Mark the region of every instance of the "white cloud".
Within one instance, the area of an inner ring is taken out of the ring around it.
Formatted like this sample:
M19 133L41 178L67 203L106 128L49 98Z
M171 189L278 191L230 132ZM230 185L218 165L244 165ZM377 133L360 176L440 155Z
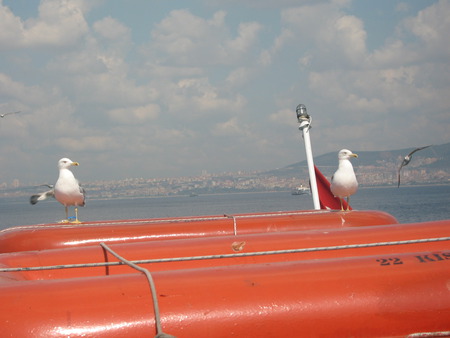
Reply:
M98 33L102 37L108 40L129 40L131 32L129 28L124 25L117 20L109 16L94 23L93 26L94 31Z
M276 37L274 42L270 49L262 51L259 56L258 61L259 64L265 67L267 67L271 65L273 61L273 57L277 54L282 51L282 48L289 44L290 41L295 41L295 34L289 29L283 29L280 35Z
M235 136L239 135L239 136L243 135L247 133L246 128L239 123L237 118L236 117L232 117L232 118L225 122L216 124L213 129L212 132L213 135L226 136L231 136L229 135Z
M20 18L16 16L12 13L8 7L4 6L0 3L0 50L6 50L17 47L23 39L24 31L23 24Z
M288 126L292 126L295 121L295 117L294 113L292 109L282 109L274 113L269 116L269 119L275 123Z
M4 6L0 7L0 32L12 32L7 34L0 34L1 40L1 44L4 49L48 46L62 47L63 46L75 45L88 31L88 27L79 4L83 3L79 1L57 0L42 0L39 6L39 17L29 19L24 22L19 18L13 15L9 9Z
M243 23L239 25L238 30L238 35L235 39L231 40L227 43L227 50L230 50L232 52L227 52L225 53L232 57L235 53L235 58L239 58L240 56L245 54L257 39L259 31L261 30L261 25L255 22L250 22L248 23Z
M255 22L251 22L241 23L238 28L238 34L235 38L230 34L229 29L226 25L225 21L226 13L223 11L219 11L214 14L211 19L204 19L194 15L187 10L175 10L170 13L168 17L161 21L152 32L152 36L154 41L149 48L160 52L172 62L179 65L199 66L218 65L226 65L231 64L244 57L248 53L251 46L256 42L261 25Z
M372 59L373 64L384 65L392 64L401 65L410 64L427 60L431 62L435 61L444 62L450 57L450 36L448 33L450 30L450 17L447 15L450 11L450 2L444 0L436 3L419 12L416 16L405 19L398 27L398 33L396 37L390 41L385 46L374 52ZM406 40L405 36L413 36Z
M107 114L113 121L124 124L139 124L157 119L160 113L160 109L159 105L155 104L148 104L144 106L122 108L118 108L110 110Z
M115 143L112 137L106 136L94 136L80 137L60 137L55 141L64 152L95 152L104 151L108 149L114 148Z
M249 79L252 73L252 70L248 68L243 67L239 67L239 68L232 71L227 77L225 81L227 85L228 88L235 88L239 87L248 82Z
M364 28L363 22L357 17L345 14L341 8L342 4L328 3L322 4L298 7L282 11L282 21L286 26L289 32L288 37L296 36L295 43L303 46L302 53L299 58L304 63L313 64L317 68L334 68L337 66L353 67L358 66L365 62L366 52L366 38L367 34Z
M208 114L213 114L221 110L228 114L239 112L243 108L246 103L245 99L241 95L236 94L229 98L222 96L219 90L209 83L208 78L187 78L181 80L177 83L166 89L169 91L165 93L165 100L170 112L176 113L185 112L181 115L182 119L196 119Z
M37 86L28 86L20 82L14 80L9 76L3 73L0 73L0 92L3 98L7 99L22 100L27 104L32 105L38 105L43 104L47 98L46 92Z
M77 40L87 33L88 29L87 24L84 18L83 13L76 3L73 3L68 0L43 0L39 7L39 17L36 21L31 19L24 23L26 28L24 36L24 43L27 45L46 45L65 46L75 44Z

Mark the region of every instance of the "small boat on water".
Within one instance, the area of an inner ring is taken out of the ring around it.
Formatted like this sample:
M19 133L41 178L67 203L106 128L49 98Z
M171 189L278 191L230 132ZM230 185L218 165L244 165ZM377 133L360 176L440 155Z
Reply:
M341 210L340 202L331 194L328 182L315 167L321 208L304 211L287 211L247 214L117 220L62 224L26 225L0 231L0 321L3 337L231 337L428 337L450 336L450 220L401 224L391 215L381 211Z
M292 190L291 194L294 195L301 195L310 194L310 189L301 185Z

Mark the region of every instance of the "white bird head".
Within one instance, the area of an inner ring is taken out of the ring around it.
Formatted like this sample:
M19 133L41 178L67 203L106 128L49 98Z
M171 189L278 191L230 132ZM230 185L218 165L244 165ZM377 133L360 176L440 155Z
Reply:
M59 160L58 164L58 168L61 169L67 169L71 166L78 166L79 164L78 162L74 162L71 160L67 158L63 158Z
M352 157L353 157L357 158L358 156L357 154L351 153L353 152L347 149L343 149L339 151L338 155L338 159L341 160L348 160Z

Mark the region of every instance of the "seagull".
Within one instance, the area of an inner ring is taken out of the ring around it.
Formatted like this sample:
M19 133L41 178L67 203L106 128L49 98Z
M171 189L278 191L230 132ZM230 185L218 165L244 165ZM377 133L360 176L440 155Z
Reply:
M429 147L432 145L427 145L429 146L420 147L415 149L407 155L404 158L398 170L398 187L399 189L400 181L400 172L402 168L403 167L409 164L412 158L412 155L416 152Z
M75 219L72 223L81 223L78 219L78 206L85 206L85 190L80 185L78 181L69 169L72 166L78 166L79 162L74 162L67 158L63 158L58 161L59 177L54 187L49 184L50 190L37 195L30 196L30 203L34 205L39 201L44 200L49 197L53 197L65 207L66 218L63 222L69 222L68 213L68 206L75 206Z
M349 150L343 148L338 154L339 164L338 169L331 178L331 184L330 188L335 197L339 197L341 205L341 210L344 210L342 202L342 198L347 198L347 203L349 203L350 196L357 192L358 184L353 168L353 167L349 159L352 157L358 157L358 155L353 153ZM349 204L346 209L349 210Z
M10 112L2 114L0 114L0 118L4 118L5 116L15 114L20 113L20 111L15 111L17 112Z

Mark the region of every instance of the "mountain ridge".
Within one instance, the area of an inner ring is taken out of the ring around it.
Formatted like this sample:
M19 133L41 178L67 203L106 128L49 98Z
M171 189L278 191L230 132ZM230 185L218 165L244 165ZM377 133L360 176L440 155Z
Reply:
M390 171L394 170L397 171L404 157L416 148L407 148L392 150L370 151L361 151L355 150L354 152L358 154L358 158L351 160L356 171L370 167L377 168L383 168ZM412 156L412 160L406 168L437 170L441 170L448 171L450 167L450 143L438 145L431 145L430 147L417 152ZM332 174L337 168L338 162L337 155L338 151L320 155L314 157L314 164L326 175ZM264 172L265 175L286 176L294 176L307 169L307 161L303 160L284 167Z

